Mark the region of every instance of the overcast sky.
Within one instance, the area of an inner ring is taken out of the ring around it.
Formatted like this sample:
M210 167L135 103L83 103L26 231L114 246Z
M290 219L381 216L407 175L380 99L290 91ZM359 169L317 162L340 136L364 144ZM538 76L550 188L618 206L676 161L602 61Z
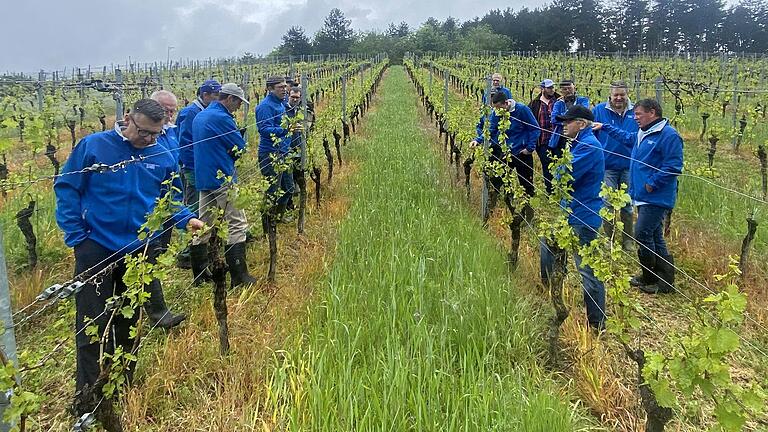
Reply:
M341 8L355 30L385 29L389 23L404 21L414 28L431 16L443 20L451 15L462 21L485 14L490 7L505 8L513 4L489 3L467 0L300 0L288 1L246 0L95 0L56 1L47 0L2 0L4 20L0 28L0 39L4 42L0 71L18 71L29 72L41 69L51 70L91 65L96 66L108 65L112 62L125 63L129 57L143 61L165 61L168 46L176 47L171 51L171 58L199 58L236 56L248 51L258 54L267 54L279 43L281 37L291 25L302 25L310 38L322 25L323 19L333 7ZM513 3L516 9L526 6L533 7L544 4L546 0L525 0Z

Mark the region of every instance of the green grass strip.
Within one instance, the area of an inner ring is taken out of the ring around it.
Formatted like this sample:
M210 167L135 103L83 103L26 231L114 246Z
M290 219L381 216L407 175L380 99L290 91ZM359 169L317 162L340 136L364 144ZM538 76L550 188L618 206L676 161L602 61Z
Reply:
M354 142L356 158L362 162L352 190L353 203L341 227L335 259L323 284L318 305L313 308L303 333L277 354L268 389L267 410L278 427L294 431L576 431L590 428L581 411L572 407L567 392L542 369L544 319L516 288L508 273L503 252L467 208L466 202L450 186L441 163L420 125L416 95L402 68L392 67L383 81L376 112L365 118L368 138Z

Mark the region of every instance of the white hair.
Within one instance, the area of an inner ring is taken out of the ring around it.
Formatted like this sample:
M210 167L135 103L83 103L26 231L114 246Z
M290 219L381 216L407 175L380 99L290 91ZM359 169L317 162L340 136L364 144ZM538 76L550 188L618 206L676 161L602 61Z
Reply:
M150 95L151 99L159 102L163 99L171 99L174 103L178 104L178 100L175 94L167 90L157 90Z

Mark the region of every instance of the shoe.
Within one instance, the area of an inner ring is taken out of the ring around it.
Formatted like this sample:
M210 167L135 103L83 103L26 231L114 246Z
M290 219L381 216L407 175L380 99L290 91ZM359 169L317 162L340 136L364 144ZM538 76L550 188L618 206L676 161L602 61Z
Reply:
M193 277L193 286L199 286L205 282L208 282L212 280L212 275L209 268L208 249L208 244L201 244L199 245L194 245L190 246L190 258Z
M675 291L674 283L675 279L675 273L676 269L674 265L674 260L672 256L666 255L656 259L657 265L656 267L659 278L656 284L638 287L642 292L650 294L667 294Z
M241 285L255 284L258 281L248 273L246 258L245 242L241 242L233 245L227 246L225 256L231 277L231 289Z
M167 330L178 325L186 319L186 314L174 314L168 309L164 299L164 295L160 281L155 279L146 286L145 290L151 295L144 306L150 320L150 324L154 327L159 327Z

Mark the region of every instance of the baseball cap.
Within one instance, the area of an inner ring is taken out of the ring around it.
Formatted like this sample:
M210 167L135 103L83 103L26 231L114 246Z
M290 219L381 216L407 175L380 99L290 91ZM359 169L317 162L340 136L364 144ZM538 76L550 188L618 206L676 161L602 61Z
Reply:
M244 90L240 88L237 84L233 83L225 83L221 88L219 92L223 94L235 96L241 100L246 104L250 104L249 103L245 96Z
M561 80L559 84L561 86L568 86L574 84L574 81L570 79L563 79L565 80Z
M550 79L544 79L540 84L541 87L544 88L550 88L554 86L554 81Z
M199 87L198 94L207 93L215 93L219 92L221 88L221 84L215 80L211 79L207 80Z
M564 115L560 115L556 116L557 120L562 122L571 120L580 119L592 121L594 120L594 116L591 110L581 105L573 105L568 109Z

